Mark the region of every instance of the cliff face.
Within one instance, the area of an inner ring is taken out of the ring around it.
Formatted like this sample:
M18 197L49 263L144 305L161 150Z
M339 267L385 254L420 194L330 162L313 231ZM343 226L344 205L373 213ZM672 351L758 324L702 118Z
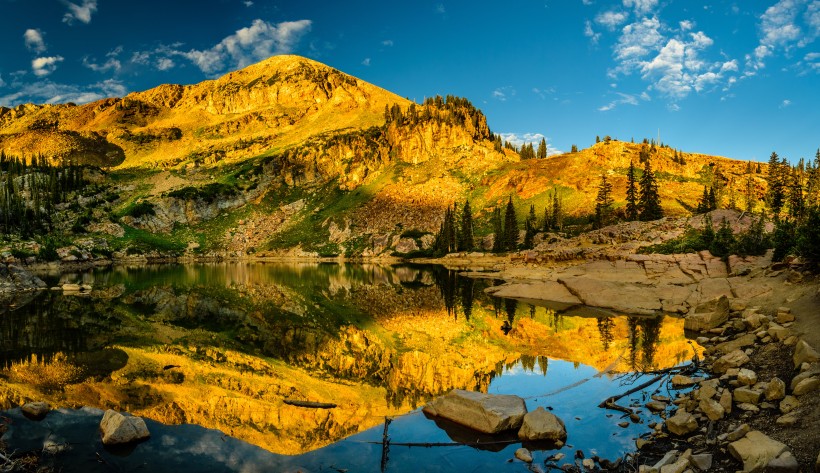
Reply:
M275 56L267 60L214 80L188 86L165 85L119 98L110 98L83 105L21 105L12 109L0 108L0 149L17 156L42 154L50 158L104 166L173 165L188 160L198 162L245 159L273 147L286 147L312 136L335 130L366 128L383 122L383 109L390 105L407 106L407 101L391 93L317 62L295 56Z

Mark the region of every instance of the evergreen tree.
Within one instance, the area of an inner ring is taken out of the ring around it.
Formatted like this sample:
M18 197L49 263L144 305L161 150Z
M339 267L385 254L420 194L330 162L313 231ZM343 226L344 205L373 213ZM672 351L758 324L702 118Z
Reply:
M772 259L777 262L782 261L787 256L792 253L797 242L796 226L794 222L790 220L777 218L775 221L775 229L773 233L772 240L774 251Z
M525 221L525 236L524 245L523 245L525 249L531 249L533 246L533 240L538 228L537 219L535 212L535 206L531 205L529 213Z
M469 201L466 201L462 211L461 228L459 235L458 247L459 251L472 251L474 248L474 231L472 214Z
M757 197L755 191L754 183L751 172L747 172L745 182L744 198L745 200L745 212L750 213L754 210L755 202L757 201Z
M735 245L735 238L733 232L726 219L724 217L717 232L715 232L714 238L709 247L709 251L715 256L723 258L728 257Z
M705 187L704 185L702 197L699 200L697 204L696 213L701 214L709 212L711 209L709 191L706 185Z
M793 219L799 222L803 220L805 209L803 194L803 188L801 174L797 168L790 173L791 177L789 185L789 216Z
M649 160L647 160L645 164L643 175L639 181L640 185L639 205L640 209L640 220L645 221L656 220L663 217L663 211L661 205L657 182Z
M516 213L511 196L507 203L504 220L504 250L513 251L517 249L518 243L518 234L519 232Z
M551 225L553 229L560 231L563 227L563 208L561 199L558 192L558 188L554 188L552 196L552 206Z
M571 153L577 153L578 151L577 145L573 144L571 146Z
M500 208L496 207L493 211L493 214L491 219L492 221L494 231L493 252L500 252L504 250L504 230L502 217Z
M625 212L627 221L633 221L638 220L639 216L637 183L635 173L634 161L630 161L630 165L627 172L626 206Z
M595 216L597 228L602 228L606 226L610 223L612 211L613 200L611 195L612 191L612 184L607 179L606 174L603 174L598 189L598 193L596 199Z
M817 272L820 270L820 206L813 206L807 209L805 219L798 229L796 252L805 262L810 270Z
M545 138L542 138L541 142L539 144L537 152L537 159L545 159L547 156L547 147L546 143Z
M542 231L544 232L548 232L552 229L551 222L552 217L550 212L551 204L552 203L548 203L545 207L544 212L544 217Z
M768 187L766 195L766 202L775 219L779 216L785 200L783 173L782 165L776 152L772 152L768 165L768 173L767 177Z

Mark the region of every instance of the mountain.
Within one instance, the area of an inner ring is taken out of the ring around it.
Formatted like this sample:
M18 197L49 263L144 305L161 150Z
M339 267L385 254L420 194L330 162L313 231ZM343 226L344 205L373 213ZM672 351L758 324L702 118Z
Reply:
M664 210L671 215L685 215L693 209L705 186L715 184L724 188L723 203L744 201L739 190L748 183L746 162L703 154L682 152L654 142L634 143L607 138L589 148L544 159L524 160L491 132L484 115L464 98L438 96L419 105L320 63L297 56L277 56L217 79L187 86L169 85L82 105L27 105L0 109L0 150L13 157L42 155L52 160L89 164L107 168L106 172L85 171L85 177L96 184L76 193L81 205L60 204L51 225L58 233L78 238L88 232L101 238L85 250L90 254L136 255L271 255L372 256L416 253L430 248L448 206L471 201L479 239L492 232L489 215L512 198L521 222L532 205L540 218L556 193L571 224L582 226L592 211L601 174L609 175L617 208L623 206L628 164L649 160L658 177ZM760 196L764 188L762 168L752 166L751 189Z

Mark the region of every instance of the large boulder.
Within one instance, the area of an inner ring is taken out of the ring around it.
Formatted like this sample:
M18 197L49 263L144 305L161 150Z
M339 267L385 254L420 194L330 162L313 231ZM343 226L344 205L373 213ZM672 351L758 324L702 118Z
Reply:
M510 395L493 395L456 389L445 395L438 397L423 407L423 412L431 416L444 418L480 432L492 434L520 427L527 412L524 400L518 396Z
M567 437L566 429L563 421L553 414L542 407L538 407L536 410L528 413L524 416L522 425L518 433L518 437L522 440L538 440L565 441Z
M694 312L687 315L684 322L684 329L701 332L710 330L723 324L728 320L730 305L727 297L724 295L719 298L704 304L699 305Z
M810 363L820 361L820 354L804 340L797 343L793 357L794 367L799 368L802 363L806 362Z
M126 416L113 410L108 409L105 413L100 424L100 429L102 433L102 440L103 444L107 445L126 444L146 439L151 436L143 419L139 417Z
M751 431L742 438L729 444L729 451L734 458L743 462L744 467L743 472L750 473L761 472L771 461L779 456L787 450L787 445L772 439L759 431Z

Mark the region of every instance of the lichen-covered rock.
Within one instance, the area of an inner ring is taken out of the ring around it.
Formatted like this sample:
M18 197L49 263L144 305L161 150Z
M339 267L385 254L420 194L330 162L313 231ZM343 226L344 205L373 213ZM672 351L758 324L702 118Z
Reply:
M455 389L449 393L435 399L426 405L423 410L426 414L447 419L462 425L484 433L496 433L507 430L519 428L527 411L524 400L518 396L510 395L493 395L470 391Z

